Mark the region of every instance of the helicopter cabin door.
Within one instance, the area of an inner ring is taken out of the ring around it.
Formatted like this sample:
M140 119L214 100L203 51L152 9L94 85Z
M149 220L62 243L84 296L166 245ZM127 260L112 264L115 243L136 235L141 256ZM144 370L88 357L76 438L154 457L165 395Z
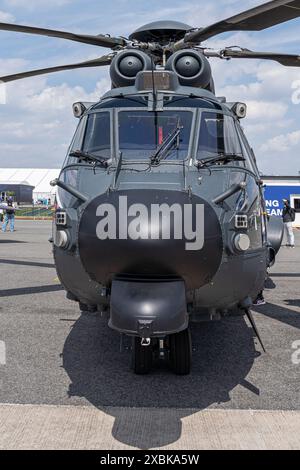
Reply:
M296 218L294 224L295 227L300 227L300 194L296 195L291 195L291 207L295 209L296 213Z

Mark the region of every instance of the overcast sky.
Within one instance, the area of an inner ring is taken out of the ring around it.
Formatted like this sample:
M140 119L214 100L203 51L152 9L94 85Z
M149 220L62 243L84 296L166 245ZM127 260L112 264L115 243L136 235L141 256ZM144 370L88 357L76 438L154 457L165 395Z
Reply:
M94 101L109 87L108 68L59 73L17 82L7 85L7 103L0 105L0 167L16 167L55 168L61 165L77 123L72 114L72 103L79 100ZM247 136L257 155L261 171L265 174L298 174L300 168L300 102L300 68L287 68L272 62L242 60L222 61L213 58L212 63L218 96L227 96L229 101L247 101L249 111L244 126ZM257 0L152 0L115 0L110 2L106 0L0 0L0 21L31 25L91 34L109 33L116 35L127 36L140 25L159 19L169 19L183 21L194 27L207 25L213 22L265 2ZM0 31L0 75L96 58L108 50L63 40ZM295 53L300 55L300 18L260 33L237 33L220 35L206 43L208 47L219 47L237 45L257 50Z

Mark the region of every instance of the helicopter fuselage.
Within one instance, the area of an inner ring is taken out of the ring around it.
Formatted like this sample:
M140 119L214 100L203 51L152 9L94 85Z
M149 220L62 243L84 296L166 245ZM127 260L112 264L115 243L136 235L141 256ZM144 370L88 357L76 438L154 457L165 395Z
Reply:
M93 309L99 308L110 312L110 326L122 333L144 337L163 337L186 328L190 320L214 319L230 313L237 307L248 308L264 285L269 256L266 219L261 182L253 153L242 130L234 107L205 90L180 87L174 91L157 90L153 100L153 90L137 90L134 86L108 92L101 101L84 111L60 176L61 186L58 190L58 210L54 227L54 256L59 277L70 298ZM159 151L176 125L180 132L171 148ZM105 158L105 163L92 159L91 155ZM81 158L72 156L77 150L82 152ZM82 195L81 199L72 193L72 188Z

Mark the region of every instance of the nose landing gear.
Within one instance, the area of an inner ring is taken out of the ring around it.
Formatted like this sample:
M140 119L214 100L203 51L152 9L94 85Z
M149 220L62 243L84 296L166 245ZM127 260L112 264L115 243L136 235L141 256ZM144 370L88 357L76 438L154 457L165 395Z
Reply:
M140 337L134 337L132 344L132 362L134 373L138 375L145 375L150 373L152 368L153 363L153 359L154 353L153 342L143 339L142 341Z
M191 370L192 351L191 334L189 329L183 330L185 331L170 335L163 340L158 340L142 339L139 337L134 337L132 341L132 364L135 375L145 375L150 373L154 365L155 360L158 360L162 358L168 362L173 372L177 375L186 375L190 374Z

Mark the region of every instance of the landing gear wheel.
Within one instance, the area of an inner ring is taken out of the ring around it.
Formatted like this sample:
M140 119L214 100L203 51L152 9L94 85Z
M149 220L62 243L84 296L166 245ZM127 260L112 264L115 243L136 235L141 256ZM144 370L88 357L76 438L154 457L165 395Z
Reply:
M79 308L81 312L88 312L88 305L81 302L79 302Z
M189 328L179 333L175 334L169 336L169 353L170 365L175 374L180 375L189 375L191 370L192 349L191 338L191 334Z
M132 343L132 366L135 374L140 375L144 375L149 374L152 368L153 360L153 345L151 344L148 346L141 346L141 338L137 337L134 337Z
M79 308L81 312L86 313L93 313L97 312L97 306L93 305L88 305L81 302L79 302Z

